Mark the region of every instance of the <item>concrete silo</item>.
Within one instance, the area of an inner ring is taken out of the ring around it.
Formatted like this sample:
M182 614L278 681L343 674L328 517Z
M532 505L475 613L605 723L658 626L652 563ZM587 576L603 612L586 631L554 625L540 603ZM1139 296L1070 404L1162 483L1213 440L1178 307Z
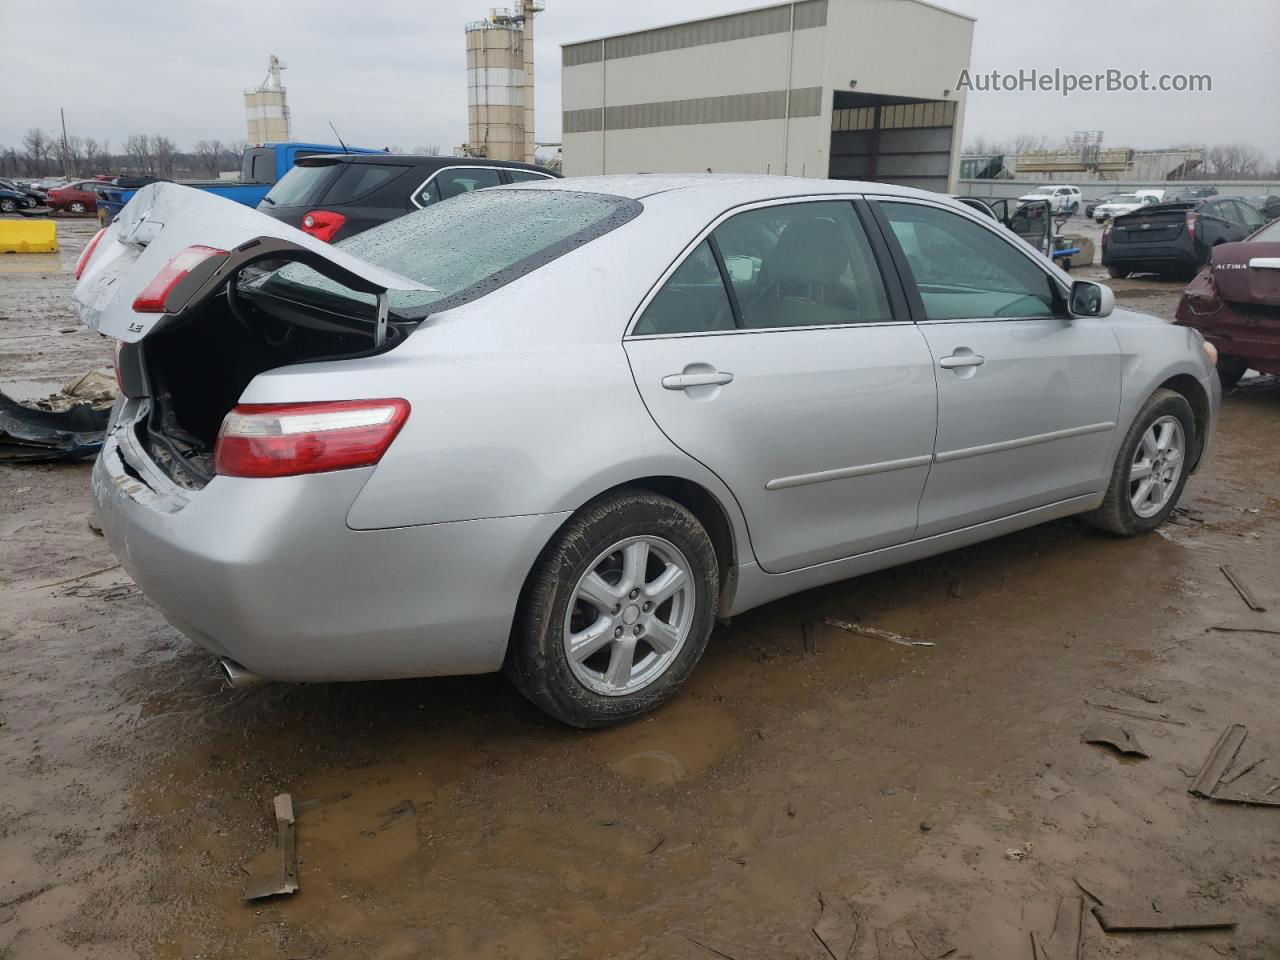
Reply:
M244 94L247 126L247 141L251 143L286 142L292 140L290 114L286 101L286 92L281 80L281 72L286 66L277 56L271 55L268 62L268 73L263 83L257 87L246 90Z
M466 31L468 106L468 154L496 159L533 162L535 150L534 127L534 16L545 8L539 0L526 0L515 9L493 9L488 19L467 24Z

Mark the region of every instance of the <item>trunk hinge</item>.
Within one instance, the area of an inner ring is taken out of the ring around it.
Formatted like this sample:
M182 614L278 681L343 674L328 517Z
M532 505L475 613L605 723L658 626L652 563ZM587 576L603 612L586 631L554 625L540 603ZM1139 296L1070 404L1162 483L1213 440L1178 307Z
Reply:
M377 313L374 334L374 343L375 349L379 349L384 345L389 314L389 293L385 289L376 294Z

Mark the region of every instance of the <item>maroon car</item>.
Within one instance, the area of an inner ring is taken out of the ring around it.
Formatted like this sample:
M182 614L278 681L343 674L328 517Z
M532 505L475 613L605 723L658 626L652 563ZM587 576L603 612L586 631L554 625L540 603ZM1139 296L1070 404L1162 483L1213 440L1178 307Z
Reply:
M67 186L50 190L48 203L50 207L78 214L83 213L95 213L97 208L97 195L94 189L101 186L99 182L92 180L70 182Z
M1209 264L1197 275L1184 292L1176 313L1176 322L1198 329L1219 351L1218 370L1224 389L1232 388L1249 368L1264 373L1280 374L1280 219L1257 231L1243 241L1221 244L1213 248Z

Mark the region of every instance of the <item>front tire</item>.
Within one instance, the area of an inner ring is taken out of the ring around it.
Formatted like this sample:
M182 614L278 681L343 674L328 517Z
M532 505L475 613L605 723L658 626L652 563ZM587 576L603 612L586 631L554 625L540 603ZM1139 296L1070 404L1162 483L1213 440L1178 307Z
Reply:
M9 198L0 199L0 212L7 213L12 213L16 211L17 207L16 202Z
M76 201L70 204L68 208L71 213L76 214L81 214L86 212L86 207L82 202Z
M712 629L719 592L719 566L708 532L687 509L667 498L638 488L599 498L570 519L539 557L521 598L504 669L516 688L537 706L569 726L598 728L630 720L653 709L675 695L701 657Z
M1134 536L1151 532L1164 521L1174 509L1184 489L1199 442L1193 412L1187 400L1175 391L1159 388L1148 398L1127 433L1117 456L1103 504L1082 518L1091 525L1119 536Z

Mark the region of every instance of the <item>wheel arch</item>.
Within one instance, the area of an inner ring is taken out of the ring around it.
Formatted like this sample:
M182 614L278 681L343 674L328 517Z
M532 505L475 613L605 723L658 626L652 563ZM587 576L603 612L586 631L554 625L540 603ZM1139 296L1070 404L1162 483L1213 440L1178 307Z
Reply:
M1211 418L1211 401L1202 383L1193 376L1183 373L1170 377L1160 384L1159 388L1168 389L1184 397L1192 409L1196 430L1196 439L1195 460L1191 467L1192 471L1196 468L1205 449Z

